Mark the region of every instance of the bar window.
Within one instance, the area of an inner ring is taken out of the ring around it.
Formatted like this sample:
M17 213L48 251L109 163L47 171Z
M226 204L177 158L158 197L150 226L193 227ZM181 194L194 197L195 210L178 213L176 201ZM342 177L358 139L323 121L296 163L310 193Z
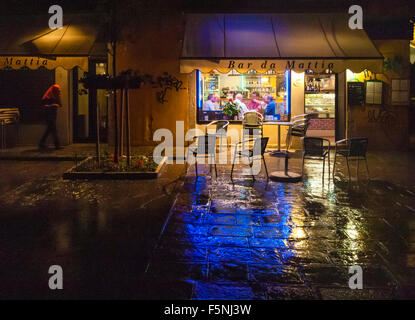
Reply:
M199 123L207 122L217 120L241 121L244 112L255 110L263 115L265 121L288 121L290 116L289 100L287 90L290 84L289 71L282 73L269 72L262 74L252 71L242 75L234 70L226 74L222 74L217 72L205 73L197 72L197 83L198 105L197 119ZM237 114L231 115L227 114L227 103L230 102L236 104L238 110Z

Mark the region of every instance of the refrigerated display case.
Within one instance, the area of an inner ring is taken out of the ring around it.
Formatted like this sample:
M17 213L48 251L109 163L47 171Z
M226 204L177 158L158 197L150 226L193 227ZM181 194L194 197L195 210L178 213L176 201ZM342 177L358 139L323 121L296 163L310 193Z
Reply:
M327 75L307 74L305 77L305 113L312 113L317 114L317 118L335 118L335 99L336 95L335 90L335 75L331 74Z

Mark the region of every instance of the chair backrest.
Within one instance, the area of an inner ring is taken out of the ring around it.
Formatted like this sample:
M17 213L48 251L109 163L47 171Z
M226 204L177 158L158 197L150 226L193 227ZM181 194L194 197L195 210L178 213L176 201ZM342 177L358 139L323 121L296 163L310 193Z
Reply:
M269 138L270 137L261 137L263 138L259 138L255 139L254 145L253 148L254 155L258 155L258 151L260 151L260 154L263 155L264 155L267 145Z
M290 126L289 134L297 136L300 134L301 136L305 136L308 128L309 122L309 120L305 119L300 119L302 120L297 120L293 122L292 123L291 128Z
M216 133L220 133L224 132L226 133L228 128L229 122L230 121L224 120L218 120L216 123Z
M314 137L303 137L303 148L304 156L314 156L318 157L323 156L324 152L323 140L322 138Z
M366 138L350 138L349 141L349 156L356 157L365 157L366 155L368 143L368 139Z
M262 114L261 114L256 111L247 111L249 112L245 112L243 116L243 126L248 126L252 127L253 126L262 126L263 120L263 118Z
M207 155L211 155L216 153L216 136L213 134L208 134L206 135L197 137L197 154L199 155L203 155L203 154Z
M206 125L205 129L205 133L206 135L208 131L210 126L215 125L216 132L215 133L215 134L219 133L220 134L226 134L229 125L229 121L225 120L215 120Z

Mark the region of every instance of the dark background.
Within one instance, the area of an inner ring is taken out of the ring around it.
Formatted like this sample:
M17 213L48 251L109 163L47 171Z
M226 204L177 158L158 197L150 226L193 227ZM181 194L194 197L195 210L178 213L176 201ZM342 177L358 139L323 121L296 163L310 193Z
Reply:
M350 6L354 4L362 5L364 16L364 28L372 39L383 38L396 38L412 39L412 34L409 19L415 15L414 5L415 1L405 0L196 0L80 0L35 0L11 0L0 2L0 15L25 14L47 13L49 6L55 4L60 4L66 13L109 12L115 1L118 7L127 11L130 7L144 13L161 12L167 14L172 11L193 12L319 12L342 12L347 13Z

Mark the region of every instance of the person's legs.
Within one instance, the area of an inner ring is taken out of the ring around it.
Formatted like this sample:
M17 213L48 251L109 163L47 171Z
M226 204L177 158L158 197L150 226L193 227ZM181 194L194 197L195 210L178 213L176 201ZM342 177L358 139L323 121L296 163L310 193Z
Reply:
M39 143L39 147L42 148L46 148L46 145L45 145L47 138L51 132L51 122L48 118L46 122L47 123L47 127Z
M47 128L40 141L39 146L40 148L44 148L46 147L45 143L49 135L51 134L53 138L56 149L57 148L61 147L60 146L59 138L58 137L56 123L57 111L54 107L54 109L51 109L47 110L46 115Z
M50 128L50 132L54 140L55 149L56 148L60 148L60 144L58 135L57 130L56 124L56 120L55 118L52 122L51 120Z

